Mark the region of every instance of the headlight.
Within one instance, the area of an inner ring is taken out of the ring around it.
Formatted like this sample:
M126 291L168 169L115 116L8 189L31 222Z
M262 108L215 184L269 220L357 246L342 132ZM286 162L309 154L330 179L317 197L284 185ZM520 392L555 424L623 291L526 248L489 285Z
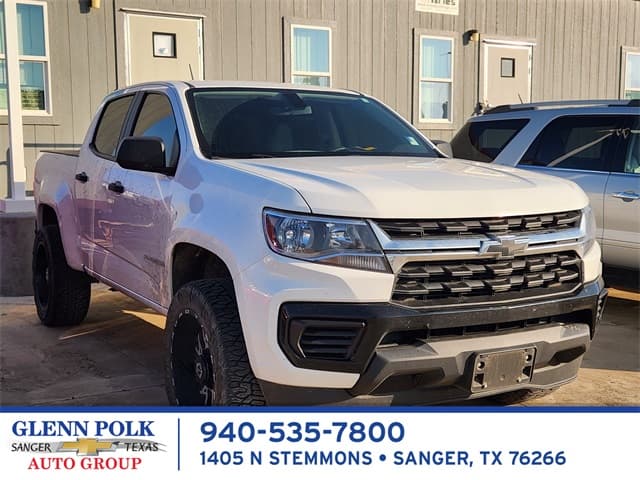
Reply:
M266 210L263 215L264 219L264 229L267 242L274 252L289 257L313 262L358 269L382 272L391 272L389 265L371 228L365 221L336 218L328 218Z
M581 229L584 233L584 236L582 240L583 244L583 253L586 254L596 241L597 227L596 228L595 218L591 207L590 205L583 209L582 214L582 222Z

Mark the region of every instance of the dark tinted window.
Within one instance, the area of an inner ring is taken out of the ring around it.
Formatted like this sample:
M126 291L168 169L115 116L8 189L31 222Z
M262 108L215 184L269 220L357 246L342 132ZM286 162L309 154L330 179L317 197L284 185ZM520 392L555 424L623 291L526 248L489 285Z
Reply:
M529 165L595 171L609 171L610 154L616 150L617 144L621 131L624 126L624 116L566 116L554 120L547 125L532 144L519 163L523 165Z
M465 124L452 140L451 144L454 157L459 158L483 162L492 162L522 128L528 123L528 119L511 119L505 120L470 122Z
M633 116L633 121L629 122L628 127L620 131L620 143L612 171L640 175L640 118Z
M165 161L167 167L174 167L177 163L180 148L179 143L176 123L169 99L165 95L151 93L146 95L136 121L133 134L135 136L150 136L162 138L165 149Z
M133 97L131 94L130 96L118 98L108 103L105 107L96 129L93 142L94 148L100 153L111 156L115 155L116 150L123 124Z
M435 157L439 156L420 135L379 102L362 96L329 92L315 92L290 90L196 89L189 92L194 119L198 129L201 148L205 155L227 157L293 156L399 155Z

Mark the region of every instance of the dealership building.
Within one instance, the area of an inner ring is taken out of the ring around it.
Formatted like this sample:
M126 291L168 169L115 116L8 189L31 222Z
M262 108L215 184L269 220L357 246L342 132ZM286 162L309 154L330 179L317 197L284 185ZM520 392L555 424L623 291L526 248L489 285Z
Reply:
M29 258L33 230L31 194L35 161L41 150L78 148L94 113L107 93L136 83L167 79L192 79L286 82L320 85L357 90L378 97L432 139L449 140L469 116L489 106L533 101L608 98L640 98L640 0L46 0L3 0L0 39L0 210L0 240L3 260L0 264L0 294L11 294L29 287L16 282L14 272L24 269L24 257ZM10 122L8 105L11 94L22 111ZM9 61L19 65L18 75L7 75Z

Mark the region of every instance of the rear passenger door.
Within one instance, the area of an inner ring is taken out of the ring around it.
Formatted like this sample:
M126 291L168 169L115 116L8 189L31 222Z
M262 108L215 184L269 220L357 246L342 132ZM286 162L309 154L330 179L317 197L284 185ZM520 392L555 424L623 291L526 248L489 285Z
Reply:
M603 115L581 116L561 116L551 121L541 132L521 159L518 166L544 173L562 177L577 183L587 194L596 219L598 240L602 242L604 234L604 195L614 155L619 142L618 132L624 125L623 117L615 115Z
M606 264L629 269L638 270L640 266L640 121L637 117L627 116L629 122L626 128L620 131L620 143L617 150L606 189L604 200L604 236L603 240L604 260Z
M100 113L100 117L94 130L94 134L88 147L81 150L75 173L75 206L80 232L79 244L83 255L83 263L91 270L101 273L105 269L109 244L108 232L101 220L109 215L110 206L107 200L107 193L105 181L114 162L116 152L133 99L135 95L126 95L108 101Z

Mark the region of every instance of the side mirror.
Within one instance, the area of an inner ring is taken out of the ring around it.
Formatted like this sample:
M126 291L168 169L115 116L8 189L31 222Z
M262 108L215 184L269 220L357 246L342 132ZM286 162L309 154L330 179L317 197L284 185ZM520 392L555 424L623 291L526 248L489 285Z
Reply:
M432 144L433 142L442 154L443 153L445 156L449 158L453 158L453 154L451 144L448 142L441 140L432 140Z
M173 168L166 167L165 162L165 148L162 139L158 137L126 137L121 142L116 155L116 162L123 168L132 170L154 172L166 174L173 174Z

